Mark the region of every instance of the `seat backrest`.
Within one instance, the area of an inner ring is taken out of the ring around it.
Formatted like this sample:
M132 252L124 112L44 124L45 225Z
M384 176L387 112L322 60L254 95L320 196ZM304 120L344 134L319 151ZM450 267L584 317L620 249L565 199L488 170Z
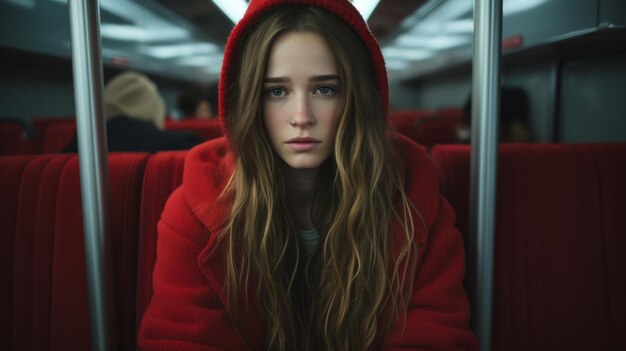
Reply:
M75 116L43 116L39 117L34 117L29 120L33 128L34 138L42 142L45 136L48 129L52 126L59 124L75 123Z
M27 166L34 156L0 156L0 194L3 194L0 198L0 237L0 281L2 285L2 289L0 289L0 350L11 350L12 340L13 286L13 269L16 221L17 215L17 205L19 197L19 192L22 176Z
M175 130L188 131L193 133L204 140L211 140L223 136L223 132L219 118L213 118L211 119L189 119L177 121L175 120L166 120L164 126L166 130Z
M463 111L461 108L453 107L443 107L441 108L440 108L435 111L435 115L438 117L451 118L460 121L463 117Z
M52 139L48 140L49 148L52 146L56 149L47 152L44 150L46 141L45 139L49 129L61 124L75 124L74 119L70 116L65 117L35 118L29 120L5 120L0 123L0 155L15 155L28 154L55 153L60 152L62 148L58 150L60 143L64 143L67 138L56 140Z
M137 316L136 320L138 329L140 322L152 296L152 273L156 258L157 224L169 196L182 182L184 159L187 151L171 151L156 153L150 157L146 166L141 201L141 208L139 234L139 246L137 280L137 298L136 302Z
M470 167L470 149L469 145L437 145L432 148L431 153L433 161L439 173L441 191L455 211L456 215L456 225L466 240L469 227L469 209Z
M626 144L568 145L506 144L499 148L496 214L492 348L496 350L552 350L556 349L579 350L626 350L626 341L618 336L626 333L626 222ZM467 218L469 186L469 146L435 146L431 154L440 172L442 191L456 210L459 218ZM467 226L463 223L461 230L466 234Z
M458 134L458 130L460 126L460 121L453 118L434 116L420 119L415 122L416 135L418 143L428 148L430 148L437 144L454 144L459 142Z
M66 122L64 123L59 123L49 126L46 130L42 144L42 151L44 154L55 153L60 153L74 140L76 133L76 122Z
M91 348L86 277L80 185L77 156L73 155L43 155L29 159L19 180L14 186L19 189L17 197L14 236L13 274L10 280L12 284L12 316L9 328L12 332L11 346L7 350L37 349L44 350L87 350ZM109 156L111 215L110 221L114 280L113 324L120 341L120 349L133 349L135 345L135 300L136 260L140 191L147 154L114 154ZM12 199L2 198L2 207L9 206ZM4 158L0 164L12 161Z
M71 159L70 154L57 157L35 157L28 164L17 187L19 191L15 232L13 284L13 350L48 348L50 341L50 301L53 255L53 250L55 243L55 217L57 210L58 185L64 168Z
M0 124L0 155L12 155L35 154L39 153L41 147L39 143L28 138L22 124L16 121L2 121Z
M417 135L416 122L422 118L432 115L432 111L428 110L397 110L399 111L394 111L389 114L389 121L391 129L396 131L408 137L417 142Z

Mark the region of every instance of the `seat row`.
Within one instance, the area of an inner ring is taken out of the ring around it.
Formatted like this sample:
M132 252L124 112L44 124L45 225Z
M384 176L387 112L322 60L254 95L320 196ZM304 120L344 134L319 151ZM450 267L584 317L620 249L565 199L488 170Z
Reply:
M398 132L410 138L419 144L429 149L438 144L454 144L459 143L458 131L461 125L463 116L462 110L454 108L447 108L435 111L425 110L407 110L395 111L390 114L389 119L391 127Z
M32 120L29 125L16 120L0 122L0 155L43 154L61 153L72 141L76 134L76 121L71 118L40 118ZM169 130L190 131L203 140L209 140L223 135L219 119L190 120L176 121L166 119L164 129Z
M56 117L35 118L29 121L18 119L2 119L0 122L0 155L17 154L38 154L42 153L44 142L46 138L46 134L49 127L59 124L65 124L73 120L71 116L54 116Z
M619 336L626 333L626 144L567 145L563 144L500 144L498 153L496 202L492 350L626 350L626 340ZM457 227L467 235L469 227L470 149L466 145L439 145L432 149L432 157L439 171L441 190L457 213ZM466 236L466 251L476 256L476 239ZM466 276L468 292L474 291L474 277Z
M493 350L589 350L626 350L626 341L620 336L626 332L626 184L626 144L568 145L511 144L501 145L498 161L493 339ZM0 280L5 288L0 290L0 350L89 350L90 342L78 161L76 155L0 156L0 229ZM113 322L121 350L134 350L136 330L152 294L151 276L156 256L156 225L167 198L182 180L185 151L154 153L121 153L109 155L112 245L114 282ZM469 210L469 147L456 145L441 145L433 147L432 156L439 173L442 191L455 209L461 233L467 233ZM469 241L468 250L474 249Z
M0 156L0 192L4 195L0 201L0 225L2 232L0 239L0 279L3 287L0 291L0 350L91 350L80 186L77 155L60 155ZM114 278L113 291L114 301L110 311L120 350L135 350L135 337L137 324L151 296L151 275L156 253L156 224L168 195L182 182L182 168L185 151L160 153L151 156L143 153L119 153L108 156L111 210L110 221L113 262L112 270Z
M36 118L25 124L18 120L0 121L0 155L19 154L52 154L62 152L74 139L76 131L76 124L74 119L69 117L57 117L53 118ZM410 110L393 112L390 116L391 127L429 149L436 144L450 144L458 142L457 130L460 123L461 111L457 109L442 109L435 112L428 110ZM167 130L191 131L203 140L209 140L223 135L219 119L190 119L177 121L168 118L163 126Z

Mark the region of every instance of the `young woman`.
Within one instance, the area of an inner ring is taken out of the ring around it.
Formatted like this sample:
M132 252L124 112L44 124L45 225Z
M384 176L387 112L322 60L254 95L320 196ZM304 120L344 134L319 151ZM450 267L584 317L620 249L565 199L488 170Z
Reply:
M159 224L158 256L153 276L154 294L139 331L139 345L145 350L426 350L477 349L477 340L468 327L469 307L463 287L464 255L461 236L454 226L454 216L448 204L440 196L434 168L420 146L387 130L387 79L381 51L360 15L348 1L302 1L252 0L246 14L232 32L227 43L220 85L220 114L227 137L202 144L187 155L183 184L169 199Z

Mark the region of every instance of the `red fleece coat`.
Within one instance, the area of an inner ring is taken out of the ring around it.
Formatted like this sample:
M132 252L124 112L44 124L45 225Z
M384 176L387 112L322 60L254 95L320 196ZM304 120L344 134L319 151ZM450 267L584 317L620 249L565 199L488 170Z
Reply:
M228 206L217 204L207 207L207 199L216 199L233 170L233 160L224 137L196 147L187 155L182 186L176 190L168 201L158 226L159 235L156 264L153 277L154 294L143 319L138 339L142 350L247 350L246 346L237 335L225 312L225 297L223 293L225 265L224 253L214 235L228 214ZM407 315L406 330L398 324L384 343L382 350L477 350L477 338L468 328L469 306L462 284L464 273L464 253L461 235L454 226L454 214L447 202L440 196L435 169L429 157L421 147L406 138L397 136L396 145L405 158L407 166L407 193L426 221L427 232L416 218L415 226L421 260L415 277L414 288ZM264 330L258 309L252 305L246 312L245 327L251 339L260 350L264 344Z

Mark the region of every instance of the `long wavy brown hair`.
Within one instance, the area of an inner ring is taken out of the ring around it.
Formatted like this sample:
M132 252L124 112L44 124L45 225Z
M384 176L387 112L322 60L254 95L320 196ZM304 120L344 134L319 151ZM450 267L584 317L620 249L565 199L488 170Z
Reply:
M223 233L227 248L227 268L225 286L228 313L240 335L250 343L242 326L242 313L248 306L249 291L256 298L265 326L265 348L271 350L364 350L378 348L394 323L403 321L411 292L416 262L413 217L418 214L405 193L404 168L389 137L386 110L378 93L371 56L357 34L335 15L314 7L287 6L274 9L261 18L249 29L241 43L234 83L228 87L228 128L231 147L236 156L236 168L225 193L234 194L232 209ZM286 165L273 149L263 123L263 80L272 43L282 34L293 31L316 33L325 39L335 56L339 72L341 100L334 151L322 167L324 183L319 186L314 202L312 215L320 232L319 242L310 256L298 245L296 221L288 203L283 169Z

